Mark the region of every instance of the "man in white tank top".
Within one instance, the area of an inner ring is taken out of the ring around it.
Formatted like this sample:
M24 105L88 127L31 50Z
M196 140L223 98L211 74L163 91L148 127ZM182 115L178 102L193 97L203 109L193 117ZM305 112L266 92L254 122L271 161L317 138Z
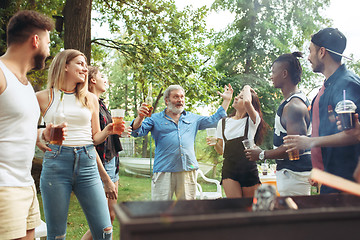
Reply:
M49 32L54 28L52 19L34 11L20 11L11 18L7 27L7 52L0 57L0 169L0 239L34 239L34 230L40 223L40 215L35 186L31 173L32 161L38 136L37 124L40 114L39 106L33 88L27 78L27 72L33 69L42 69L45 64L45 60L49 55L49 45L50 41ZM49 127L43 133L47 140L49 136Z

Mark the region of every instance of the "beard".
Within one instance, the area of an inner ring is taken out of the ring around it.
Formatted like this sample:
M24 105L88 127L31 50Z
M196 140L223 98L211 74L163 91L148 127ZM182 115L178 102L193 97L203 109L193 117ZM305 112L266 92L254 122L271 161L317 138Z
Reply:
M169 102L167 107L169 111L170 111L175 114L180 114L184 111L184 107L182 106L181 108L177 108L175 104L173 104L170 102Z
M34 56L34 65L33 69L36 70L40 70L44 68L45 66L46 55L44 55L40 53Z
M315 66L313 63L313 65L312 69L313 67L313 72L316 73L322 73L324 68L324 64L323 63L319 63L319 61Z

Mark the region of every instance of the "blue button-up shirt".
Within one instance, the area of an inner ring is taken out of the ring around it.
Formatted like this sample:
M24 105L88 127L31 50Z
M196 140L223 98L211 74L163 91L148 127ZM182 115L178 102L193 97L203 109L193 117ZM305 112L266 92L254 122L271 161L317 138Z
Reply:
M320 119L319 132L319 136L325 136L335 134L339 132L337 128L336 121L331 121L330 112L327 110L330 108L334 110L337 103L343 99L343 90L346 90L346 99L351 100L356 104L357 108L356 112L360 114L360 78L350 71L346 69L345 65L341 65L327 80L325 83L325 89L324 94L320 97L319 106L319 115ZM358 162L360 144L356 144L354 139L354 145L339 147L321 147L324 169L325 171L350 180L354 180L353 175L355 169ZM322 184L321 193L332 193L339 192L339 190L333 189ZM314 104L314 99L312 104Z
M165 114L165 110L159 113L152 114L152 116L145 119L140 127L132 132L132 136L139 137L147 135L149 131L151 131L151 135L155 142L154 172L174 172L189 171L198 169L198 163L196 159L194 146L196 134L198 130L202 130L207 128L216 127L218 122L221 118L226 117L226 113L222 105L213 116L202 116L189 112L183 111L177 125L172 118Z

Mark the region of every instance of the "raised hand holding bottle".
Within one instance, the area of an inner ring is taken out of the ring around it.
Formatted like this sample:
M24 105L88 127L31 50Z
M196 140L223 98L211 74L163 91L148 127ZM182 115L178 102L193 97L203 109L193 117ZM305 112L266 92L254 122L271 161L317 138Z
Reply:
M152 103L153 105L152 92L152 84L150 83L148 91L148 94L145 100L146 105L149 111L148 115L147 116L147 117L151 117L153 108Z

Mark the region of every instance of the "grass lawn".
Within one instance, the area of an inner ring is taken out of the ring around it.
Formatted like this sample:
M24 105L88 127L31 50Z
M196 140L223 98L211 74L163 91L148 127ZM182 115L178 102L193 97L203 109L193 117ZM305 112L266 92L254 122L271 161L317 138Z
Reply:
M119 191L118 196L118 202L133 201L147 201L151 199L151 178L137 177L125 173L123 169L120 169ZM67 225L67 234L66 239L72 239L77 240L81 238L88 228L87 222L82 210L74 194L72 194L70 201L69 211ZM113 239L119 239L119 223L116 218L113 225ZM201 183L204 191L216 191L216 187L215 184L211 184ZM45 220L43 213L41 196L39 193L38 197L40 205L40 210L42 215L42 219Z

